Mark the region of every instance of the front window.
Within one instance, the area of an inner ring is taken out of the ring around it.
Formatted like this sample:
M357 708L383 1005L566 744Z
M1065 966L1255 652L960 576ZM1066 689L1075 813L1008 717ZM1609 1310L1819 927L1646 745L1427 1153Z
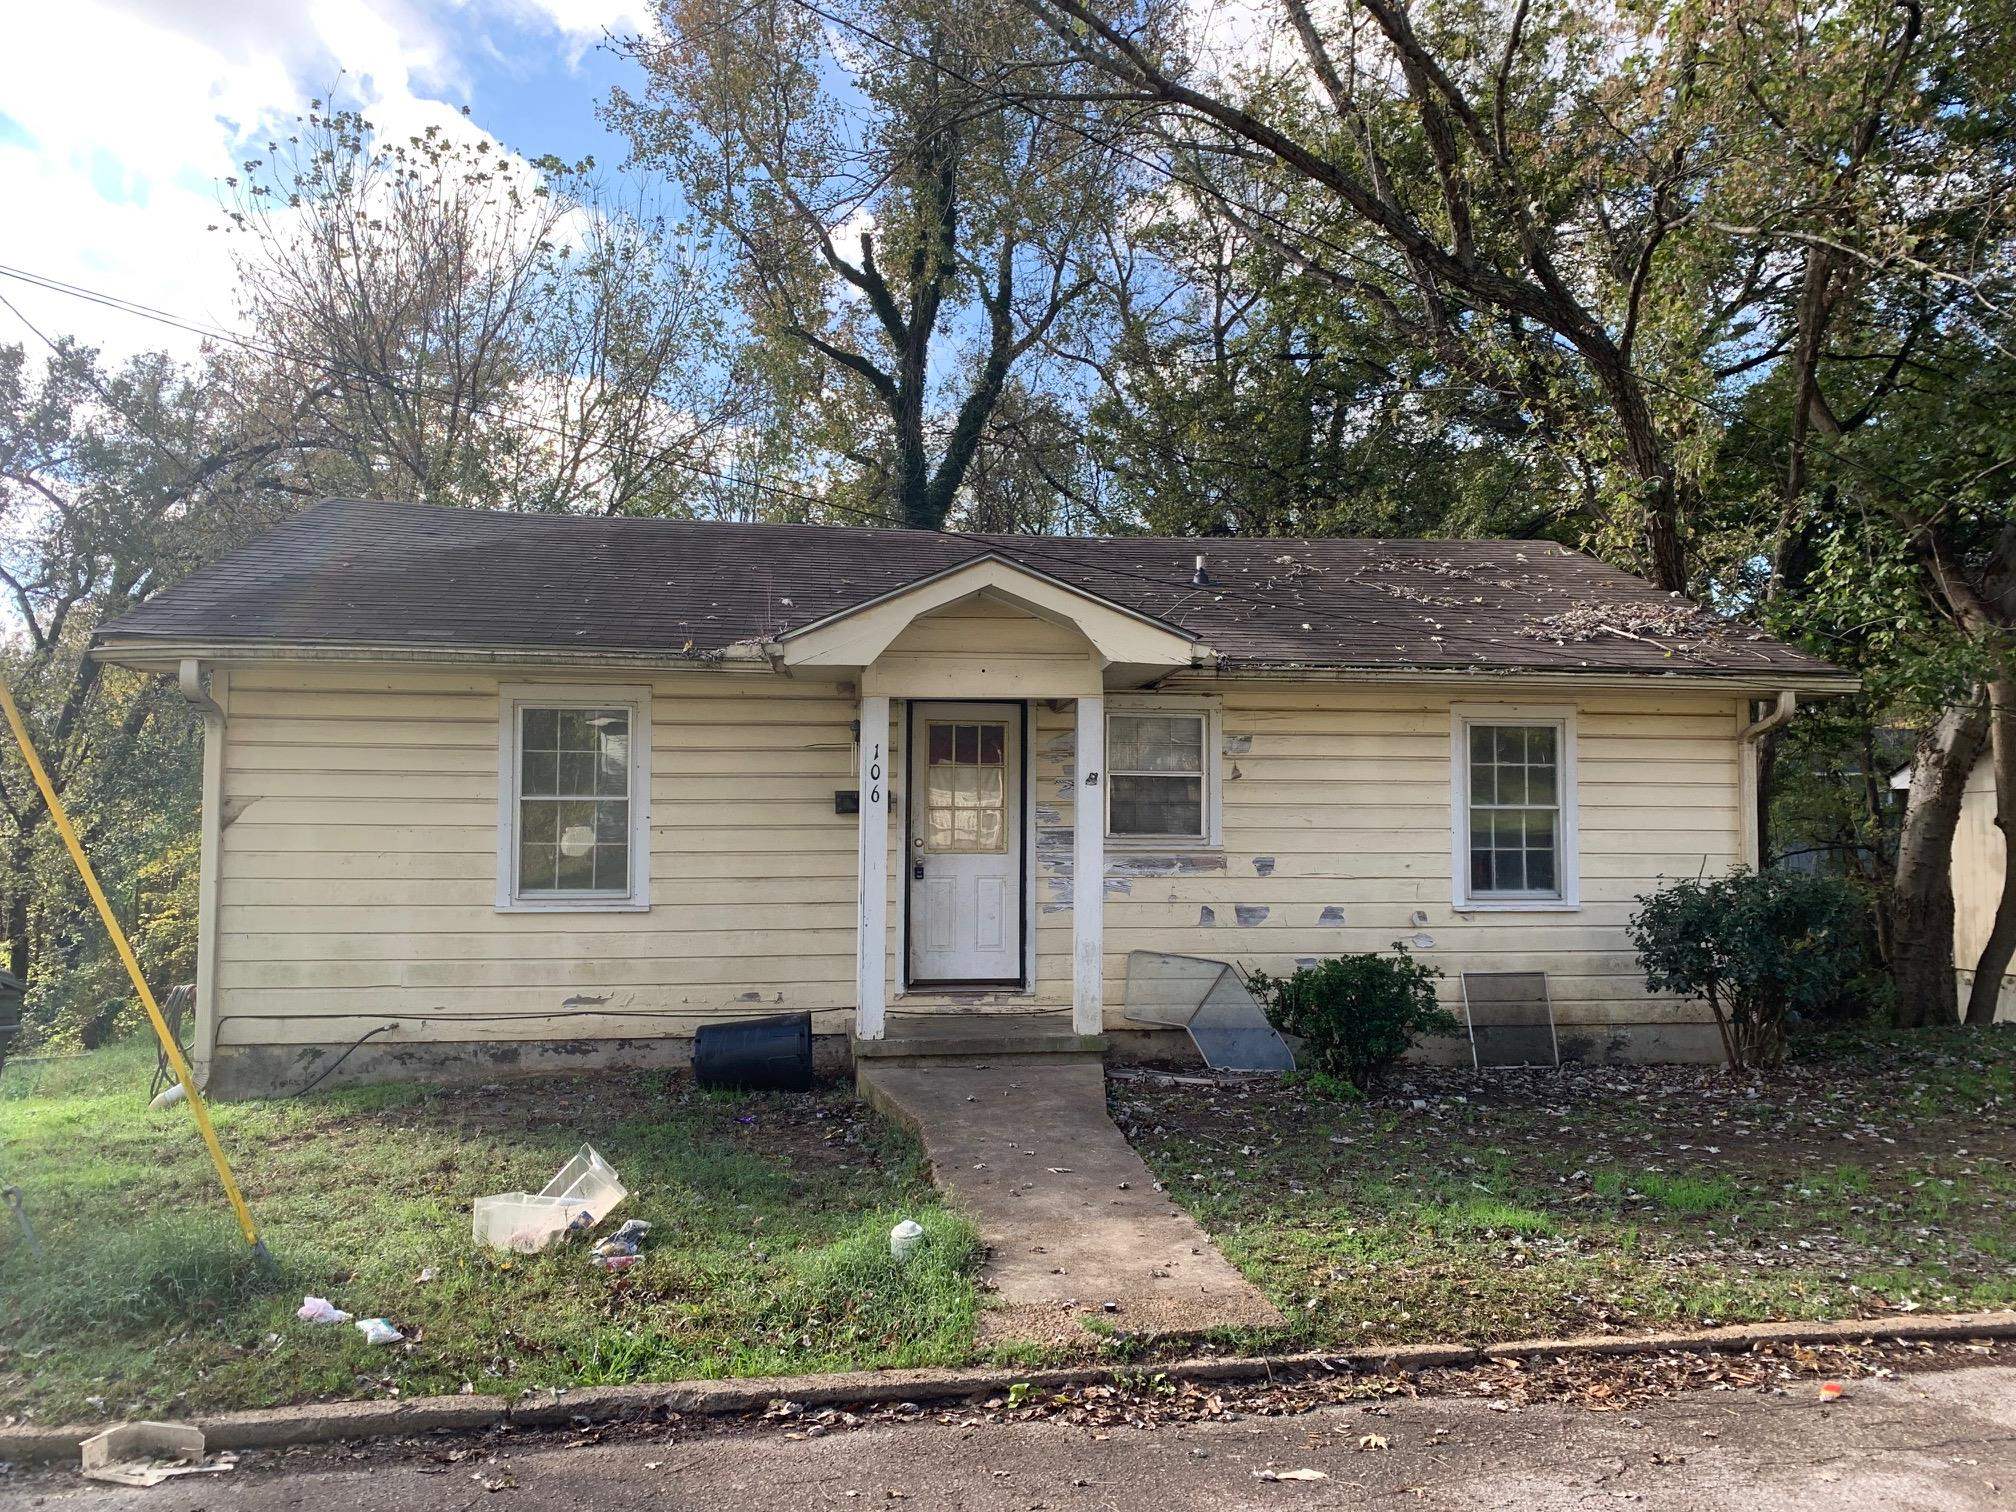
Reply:
M500 775L508 778L500 872L500 903L505 906L639 906L645 894L641 810L647 790L641 757L649 723L639 704L608 699L559 700L532 697L512 701L508 706L506 761Z
M1555 723L1469 722L1465 732L1467 894L1472 900L1546 900L1564 897L1564 774L1563 727Z
M1209 715L1201 711L1113 712L1107 722L1108 835L1116 838L1205 840L1209 835Z

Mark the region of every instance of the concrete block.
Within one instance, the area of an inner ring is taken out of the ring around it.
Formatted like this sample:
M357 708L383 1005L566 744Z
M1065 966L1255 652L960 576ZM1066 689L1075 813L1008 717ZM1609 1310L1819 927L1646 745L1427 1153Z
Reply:
M144 1420L118 1424L84 1440L80 1445L81 1467L86 1475L128 1462L164 1459L194 1464L202 1461L205 1454L205 1433L195 1425Z

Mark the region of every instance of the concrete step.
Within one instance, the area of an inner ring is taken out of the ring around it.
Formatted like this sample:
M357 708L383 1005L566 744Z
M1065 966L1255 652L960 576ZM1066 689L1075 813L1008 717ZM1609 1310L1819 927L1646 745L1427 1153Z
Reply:
M1083 1035L1074 1032L1069 1009L1044 1011L973 1013L891 1013L885 1021L882 1039L852 1039L853 1052L857 1060L909 1060L947 1057L1102 1054L1111 1043L1105 1034Z
M990 1032L970 1030L955 1034L935 1033L907 1033L874 1040L853 1039L852 1048L856 1060L925 1060L937 1058L967 1060L977 1056L1102 1055L1110 1046L1110 1038L1104 1034L1080 1035L1066 1031L1041 1031L1007 1029Z

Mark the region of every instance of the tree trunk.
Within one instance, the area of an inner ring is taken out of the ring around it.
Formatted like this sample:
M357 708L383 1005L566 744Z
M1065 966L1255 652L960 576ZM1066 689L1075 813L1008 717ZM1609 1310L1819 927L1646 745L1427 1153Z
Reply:
M27 983L31 961L31 952L29 928L30 882L27 851L24 847L15 849L9 856L10 884L6 907L5 930L9 972L23 983Z
M1951 879L1951 852L1965 783L1987 740L1988 712L1980 702L1969 702L1944 712L1921 741L1914 756L1908 802L1899 841L1895 888L1894 947L1891 965L1899 1023L1911 1027L1952 1022L1958 1013L1958 993L1953 952L1954 904Z
M2016 953L2016 671L2005 670L1991 685L1991 747L1996 799L1996 822L2003 839L2003 882L1992 929L1974 969L1975 975L1964 1018L1969 1025L1986 1025L1994 1022L2003 980Z

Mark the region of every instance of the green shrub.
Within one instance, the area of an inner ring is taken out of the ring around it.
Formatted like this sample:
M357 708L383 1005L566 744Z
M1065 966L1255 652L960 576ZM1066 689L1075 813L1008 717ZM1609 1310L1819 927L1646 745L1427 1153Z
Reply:
M1331 958L1278 978L1256 971L1244 972L1246 984L1276 1029L1305 1041L1300 1057L1305 1070L1341 1079L1362 1092L1424 1035L1461 1033L1461 1022L1438 1005L1433 983L1442 973L1413 959L1398 941L1391 957L1368 953Z
M1851 888L1838 879L1787 870L1754 872L1740 865L1721 878L1688 880L1641 898L1628 930L1651 992L1673 992L1709 1003L1732 1068L1776 1065L1784 1055L1786 1025L1792 1015L1812 1015L1836 1000L1860 970L1861 903Z

